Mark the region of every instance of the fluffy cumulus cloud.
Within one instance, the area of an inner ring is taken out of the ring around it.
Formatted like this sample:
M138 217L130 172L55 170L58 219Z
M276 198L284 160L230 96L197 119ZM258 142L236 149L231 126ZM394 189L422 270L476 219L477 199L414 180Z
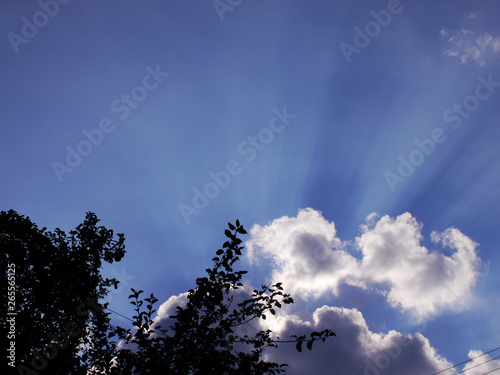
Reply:
M336 235L335 225L325 220L319 212L309 208L299 211L296 218L283 217L275 220L269 225L263 227L256 225L250 230L251 240L246 243L247 253L250 262L258 262L260 257L271 258L276 266L273 276L273 280L279 280L284 282L284 287L293 294L299 294L306 298L310 295L318 296L330 290L337 294L339 286L355 275L358 268L356 259L347 253L342 242Z
M422 319L437 313L442 309L460 310L467 306L470 296L470 291L477 281L479 261L476 251L477 244L457 229L451 227L442 233L433 232L431 238L434 244L451 249L451 256L438 251L431 251L420 244L423 239L421 232L422 226L409 212L394 218L385 215L377 221L374 213L367 218L367 224L361 226L361 233L353 243L343 242L337 237L334 224L324 219L320 212L308 208L299 211L296 218L283 217L275 220L265 226L256 225L250 230L251 238L246 244L250 261L256 262L261 258L271 259L274 264L273 279L282 281L287 291L304 298L325 296L328 292L338 296L342 284L354 285L366 289L374 289L384 294L391 305L412 313ZM354 257L361 252L361 259ZM347 250L352 247L352 254Z
M154 326L160 326L167 329L174 323L174 320L169 317L175 315L177 311L176 306L185 307L187 303L187 299L188 293L186 292L181 294L172 296L158 307L156 315L154 319Z
M429 340L419 333L406 335L393 331L386 333L375 333L370 331L361 312L356 309L323 306L314 312L311 321L302 320L292 314L276 318L277 322L268 321L270 326L282 338L288 337L292 334L305 334L315 330L320 330L333 327L337 337L331 337L324 342L314 342L312 351L305 349L302 353L297 353L295 345L283 343L277 349L268 351L268 359L280 363L288 363L287 374L326 374L353 374L376 375L380 374L395 375L405 374L410 375L430 374L452 366L447 360L438 355L435 349L430 345Z
M476 252L476 243L455 228L449 228L443 233L432 232L433 243L440 243L454 251L450 256L437 252L431 252L421 244L421 225L410 213L405 213L394 219L384 215L373 227L362 226L363 234L355 240L363 255L361 263L361 274L365 282L386 286L387 299L392 306L411 311L421 318L436 314L441 308L463 309L470 298L470 289L477 281L479 261Z
M445 28L441 29L440 34L447 44L444 54L459 59L461 63L465 64L473 61L481 65L485 65L492 56L500 51L500 37L494 37L488 32L479 33L473 30L475 27L475 22L480 16L480 12L470 12L465 15L463 26L460 30L449 30Z

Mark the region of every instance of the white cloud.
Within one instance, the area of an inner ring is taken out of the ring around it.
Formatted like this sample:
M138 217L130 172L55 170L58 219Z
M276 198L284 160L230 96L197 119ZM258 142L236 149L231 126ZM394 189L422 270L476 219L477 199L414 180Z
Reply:
M293 294L299 294L305 298L311 295L317 297L330 290L337 295L339 286L357 273L358 267L356 259L350 255L343 249L344 245L336 235L335 225L327 221L322 217L321 213L310 208L299 210L296 218L283 217L275 220L269 225L262 227L255 224L250 231L251 239L246 243L248 259L252 262L258 262L260 257L271 258L276 266L272 276L273 280L283 282L284 289Z
M465 14L465 18L468 19L473 19L477 17L477 16L481 13L477 11L475 12L468 12Z
M370 214L365 225L361 226L362 234L354 241L362 256L360 261L347 251L348 243L341 241L336 235L335 224L324 219L319 211L308 208L300 210L296 218L283 217L275 220L263 227L256 224L250 231L251 237L246 244L250 260L257 261L261 258L270 258L275 266L272 276L273 281L280 281L288 292L303 298L324 296L330 293L338 295L342 284L354 285L367 289L377 288L385 295L390 305L412 313L421 320L444 309L459 311L466 307L470 297L470 291L477 281L479 261L476 252L476 243L456 229L451 228L440 234L436 232L431 233L433 242L452 249L452 254L448 256L436 251L430 251L420 244L423 238L421 233L422 225L409 213L404 213L395 219L385 216L376 221L376 215Z
M363 254L361 265L362 276L366 282L385 285L387 289L387 299L392 306L411 311L421 318L438 313L441 308L448 308L459 311L465 307L469 298L470 289L477 282L479 260L475 251L477 244L453 227L440 234L433 232L432 238L435 243L441 242L445 246L455 250L450 257L437 252L431 252L419 243L423 238L421 234L422 225L407 212L394 219L384 215L372 228L363 227L364 232L356 241Z
M469 358L473 360L466 365L462 371L467 371L467 375L481 375L486 373L486 372L494 370L500 368L500 360L493 360L491 356L487 354L483 356L483 352L478 350L471 350L468 354Z
M430 345L429 340L419 333L407 335L394 331L386 333L375 333L370 331L361 312L355 309L324 306L315 310L311 321L304 321L295 316L291 315L280 317L281 322L277 324L270 323L282 340L293 334L305 334L315 330L332 329L338 336L329 338L324 342L315 342L311 351L304 348L303 353L297 353L294 344L282 343L277 350L268 351L268 360L280 363L288 363L287 374L305 374L328 375L333 373L344 374L360 374L373 375L384 374L411 375L430 374L451 366L447 360L438 355L435 349Z
M466 64L470 62L475 62L480 65L485 65L488 61L494 57L493 55L500 51L500 37L494 37L488 32L479 33L469 28L475 29L474 21L480 16L480 12L466 12L462 25L467 27L463 27L458 30L448 30L445 28L440 29L440 36L447 41L445 42L449 45L443 53L447 56L458 58L462 64Z
M169 299L158 307L156 315L154 319L154 326L160 325L167 330L175 321L169 317L177 313L176 306L185 307L187 303L187 299L188 293L186 292L178 295L171 296Z

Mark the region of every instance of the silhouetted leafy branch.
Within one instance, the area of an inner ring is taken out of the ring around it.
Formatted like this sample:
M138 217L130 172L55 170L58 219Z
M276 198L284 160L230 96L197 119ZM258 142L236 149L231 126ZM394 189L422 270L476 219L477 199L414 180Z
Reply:
M115 368L117 375L119 370L142 374L146 369L171 374L275 374L283 372L286 365L262 361L263 352L269 347L277 348L279 343L296 343L296 348L300 353L304 342L310 351L314 342L320 340L324 342L326 338L335 334L329 329L300 336L292 335L293 340L272 339L272 330L262 330L251 336L246 335L240 336L235 333L234 328L247 324L257 318L266 319L266 314L274 315L285 304L290 304L294 302L291 296L283 291L282 283L262 285L260 289L253 290L252 296L237 304L235 308L231 309L234 299L233 291L243 286L242 277L248 271L235 271L233 267L242 254L243 247L237 235L247 233L237 219L235 225L229 223L225 233L228 238L212 260L214 266L206 270L207 276L196 279L196 287L188 291L187 302L184 307L177 306L175 315L169 317L175 321L169 328L155 327L152 318L154 304L158 300L152 295L144 300L148 303L145 311L140 310L143 303L139 298L142 292L132 289L131 302L136 308L134 326L135 332L118 327L117 334L128 344L136 344L136 349L126 349L118 352L118 364ZM235 350L235 344L246 344L252 350Z

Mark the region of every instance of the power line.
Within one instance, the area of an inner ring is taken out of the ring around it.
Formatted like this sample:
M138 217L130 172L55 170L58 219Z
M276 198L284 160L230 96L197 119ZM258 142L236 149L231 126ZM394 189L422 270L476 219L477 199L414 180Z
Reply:
M498 367L494 369L483 374L481 375L485 375L491 373L495 371L500 370L500 367Z
M478 356L474 357L470 359L457 364L448 368L442 370L431 375L436 375L448 370L456 367L471 361L477 358L481 357L497 350L500 349L500 345L499 347L493 349L489 351Z
M104 308L107 310L124 318L132 322L136 322L134 320L126 316L111 309L107 308ZM167 335L160 331L156 330L154 332L159 334L165 337L169 337ZM117 328L110 324L110 326L111 326L116 329Z
M498 358L500 358L500 356L499 356L492 358L486 361L471 367L463 370L455 374L459 374L467 371L471 369L479 366L492 361Z
M134 320L126 316L111 309L107 308L105 309L124 318L132 322L134 322Z
M132 322L134 322L136 321L126 316L111 309L107 308L104 308L107 310L124 318ZM275 340L275 342L282 343L297 343L297 340ZM165 337L170 337L160 331L156 330L154 332L159 334ZM246 341L239 339L241 340L236 340L233 342L239 342L241 343ZM116 329L117 327L114 326L110 324L110 326ZM220 340L223 341L227 341L225 340Z

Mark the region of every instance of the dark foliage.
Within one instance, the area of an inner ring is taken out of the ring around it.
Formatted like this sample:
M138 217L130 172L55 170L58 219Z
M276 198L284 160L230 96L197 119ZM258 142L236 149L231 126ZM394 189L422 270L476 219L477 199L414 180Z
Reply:
M2 374L36 374L40 372L54 375L85 374L89 363L107 365L115 347L107 338L109 321L107 314L97 313L103 308L95 302L107 295L107 287L117 280L104 280L99 272L103 261L110 263L120 260L125 255L123 234L118 234L118 239L114 239L113 231L97 225L99 221L94 213L87 213L85 221L67 235L58 228L53 232L38 228L30 219L10 210L0 212L0 244L1 248L0 265L2 276L0 283L2 313L0 317L0 340L2 348L10 348L10 341L15 341L16 371L2 358ZM14 269L15 281L10 277L11 284L15 284L15 300L8 305L8 269ZM8 335L11 323L6 320L15 317L15 340L9 340ZM18 315L6 315L10 308ZM3 349L2 356L7 355ZM86 350L81 350L83 344Z

